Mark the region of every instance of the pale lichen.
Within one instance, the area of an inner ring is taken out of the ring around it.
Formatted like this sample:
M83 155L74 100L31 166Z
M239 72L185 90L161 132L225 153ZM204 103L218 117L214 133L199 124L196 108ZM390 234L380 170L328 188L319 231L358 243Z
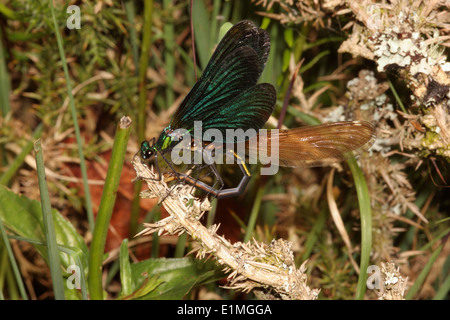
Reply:
M381 278L383 285L381 292L380 291L378 300L404 300L404 296L407 284L407 278L403 277L400 272L398 267L392 262L387 263L381 263L382 266L381 271Z

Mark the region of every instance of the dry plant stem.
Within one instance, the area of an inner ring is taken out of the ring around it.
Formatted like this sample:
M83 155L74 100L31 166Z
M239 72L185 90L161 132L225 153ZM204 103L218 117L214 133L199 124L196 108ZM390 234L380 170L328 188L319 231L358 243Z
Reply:
M404 296L408 280L408 277L404 278L400 273L399 268L392 261L387 263L381 263L381 274L383 281L383 291L379 295L379 300L405 300Z
M218 263L224 266L224 271L229 272L227 288L248 292L255 288L262 289L282 299L298 299L311 300L317 298L319 290L309 288L306 284L307 278L304 273L305 269L304 263L298 270L295 265L291 248L292 243L282 240L274 241L270 244L259 243L254 240L247 243L231 243L216 233L218 226L213 224L209 229L202 225L199 221L204 212L210 209L210 204L208 198L202 201L192 196L193 186L180 184L170 189L164 181L154 180L156 176L141 160L136 154L132 162L137 174L137 178L146 182L150 189L141 193L141 197L159 197L170 216L153 224L145 224L145 229L137 236L150 234L154 232L173 234L180 234L186 231L199 246L195 251L197 251L197 257L202 258L210 254L216 257Z
M333 179L335 171L335 168L333 168L330 173L327 183L327 197L329 209L334 222L348 250L348 255L353 266L357 273L359 274L360 270L358 265L352 256L353 250L349 235L348 235L337 205L332 193L333 187Z

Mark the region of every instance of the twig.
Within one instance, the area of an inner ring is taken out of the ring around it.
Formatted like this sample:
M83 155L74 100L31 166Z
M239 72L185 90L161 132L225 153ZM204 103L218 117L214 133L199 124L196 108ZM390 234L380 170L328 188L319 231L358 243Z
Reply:
M143 224L146 228L136 236L148 235L154 232L172 234L179 234L186 232L199 245L196 256L202 258L208 255L213 255L219 264L223 266L225 272L229 273L228 277L229 283L225 288L233 289L248 292L255 288L262 289L270 295L283 299L296 299L311 300L317 298L319 290L309 288L306 284L307 280L305 262L298 270L295 266L293 254L291 250L292 243L282 239L273 241L268 245L264 243L259 243L254 239L246 243L239 242L232 244L222 236L217 235L217 225L207 228L201 224L199 220L205 212L211 208L208 198L202 201L192 195L193 190L192 186L181 184L170 189L165 182L154 180L156 176L141 160L139 156L135 154L132 163L137 173L137 178L147 183L149 189L141 193L141 197L146 198L156 197L163 199L162 204L170 216L153 224Z

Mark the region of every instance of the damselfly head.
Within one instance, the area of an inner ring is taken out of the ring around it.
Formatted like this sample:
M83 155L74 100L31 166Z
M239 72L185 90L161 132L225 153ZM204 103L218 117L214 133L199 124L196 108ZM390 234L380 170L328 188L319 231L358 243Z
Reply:
M154 156L156 154L156 150L154 146L154 139L150 141L148 141L146 140L141 143L140 153L141 157L143 160L147 160Z

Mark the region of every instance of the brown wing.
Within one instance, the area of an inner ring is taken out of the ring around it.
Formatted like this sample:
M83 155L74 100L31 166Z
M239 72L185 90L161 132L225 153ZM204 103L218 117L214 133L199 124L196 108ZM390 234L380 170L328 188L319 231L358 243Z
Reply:
M265 155L276 156L271 154L272 143L275 148L278 143L278 149L279 165L287 167L308 167L323 166L346 159L355 155L357 153L369 149L375 141L375 128L371 123L364 121L344 121L330 123L314 126L309 126L284 130L271 130L265 135L260 134L258 137L259 144L255 144L250 141L247 145L249 153L254 152L257 147L259 159Z

